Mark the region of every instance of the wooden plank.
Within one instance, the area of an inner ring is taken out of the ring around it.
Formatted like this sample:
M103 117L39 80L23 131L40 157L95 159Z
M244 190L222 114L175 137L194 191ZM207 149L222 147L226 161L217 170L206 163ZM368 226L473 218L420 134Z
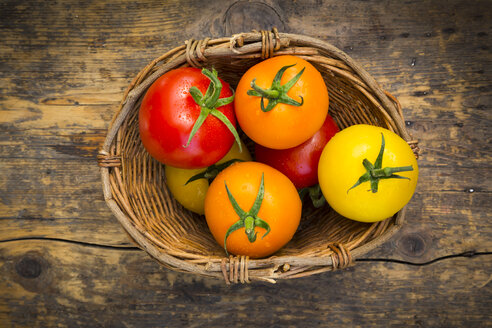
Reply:
M60 238L103 244L120 245L128 245L130 241L117 221L110 212L104 200L98 167L94 157L87 158L78 151L71 155L64 154L54 158L14 159L0 160L0 166L5 174L0 175L0 218L3 227L0 234L0 240L5 240L21 238L37 238L41 237Z
M41 156L35 151L32 159L11 159L0 162L5 173L0 179L1 200L0 205L0 213L6 228L1 231L0 240L35 237L48 237L55 238L61 234L66 238L94 243L118 245L127 243L126 235L122 234L119 225L108 210L103 200L98 169L94 160L78 149L78 144L69 144L62 154L40 147ZM487 177L488 169L475 168L476 177L467 181L454 181L454 176L467 176L468 168L453 168L441 167L438 176L434 176L433 169L428 171L421 170L421 178L416 195L409 205L407 221L401 233L423 231L424 240L435 240L435 243L428 243L426 257L411 260L426 260L430 258L473 249L486 250L490 249L490 226L487 219L490 208L487 180L479 177ZM385 250L387 256L392 258L399 252ZM103 234L92 233L100 229L106 232ZM446 220L441 222L438 218L445 216ZM441 186L450 186L442 192ZM474 188L475 192L470 192L470 186ZM46 154L46 159L42 159L42 154ZM70 231L66 231L66 226L70 227Z
M264 283L245 285L226 286L223 281L169 271L148 258L140 251L95 247L51 241L20 241L0 244L0 321L6 326L24 327L53 326L85 327L104 326L120 327L133 326L145 327L162 325L195 327L208 326L285 326L302 324L306 326L339 326L362 327L379 326L474 327L490 325L492 300L490 254L472 258L451 258L420 267L381 262L361 262L346 270L287 281L280 281L277 286Z
M58 158L46 159L41 158L0 160L0 165L6 174L0 176L0 217L4 223L5 228L0 231L0 240L40 237L57 238L61 235L67 239L106 245L115 245L128 244L128 239L104 202L98 169L95 160L82 153L75 147L64 148L64 153L58 154L50 149L41 151L48 158L57 154ZM487 177L488 169L476 168L477 177L469 181L476 191L470 192L469 185L462 181L462 185L454 183L453 176L466 176L469 168L453 168L441 167L438 176L431 170L422 170L417 192L408 206L407 218L403 229L394 242L398 244L399 237L405 239L408 234L420 233L420 239L425 240L425 251L418 256L412 254L411 260L401 256L407 252L393 245L390 249L384 248L385 256L389 258L400 258L415 261L426 261L436 257L473 250L484 251L492 249L491 241L489 237L492 233L487 217L491 211L491 205L487 182L482 177ZM66 152L68 148L74 150L71 154Z
M382 86L400 99L410 133L421 142L422 156L419 162L421 175L416 195L408 207L406 222L401 231L383 246L367 254L368 258L385 258L420 263L463 252L490 252L492 245L490 188L491 164L490 134L492 9L489 1L409 1L403 2L277 1L153 1L85 2L67 0L55 2L27 1L5 1L0 4L0 215L0 324L7 326L157 326L164 322L172 326L264 325L269 326L491 326L490 254L469 258L451 258L421 266L382 262L361 262L348 270L280 283L280 287L258 284L226 288L221 282L166 270L134 247L104 203L95 156L122 95L133 76L151 60L189 38L217 37L254 29L268 29L275 25L283 32L306 34L332 42L362 64Z

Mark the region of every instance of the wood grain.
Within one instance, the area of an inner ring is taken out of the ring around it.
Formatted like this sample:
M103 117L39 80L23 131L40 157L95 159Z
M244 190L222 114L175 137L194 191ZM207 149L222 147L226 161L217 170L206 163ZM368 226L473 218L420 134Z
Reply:
M0 204L0 326L137 326L148 327L167 323L171 326L253 326L258 323L268 326L423 326L428 327L491 326L490 255L450 258L421 266L376 261L362 262L344 271L284 282L277 286L259 284L225 288L222 282L178 273L163 268L136 249L104 203L96 157L116 108L133 76L153 59L190 38L218 37L255 29L268 29L275 25L283 32L305 34L331 42L361 63L378 82L401 101L409 132L418 140L422 153L419 161L420 178L416 194L408 206L405 226L389 241L365 257L422 263L465 252L491 253L492 247L490 180L492 176L491 122L492 84L492 5L490 1L344 1L176 1L12 1L0 2Z
M90 43L86 49L62 33L51 39L47 37L51 30L37 29L35 35L29 34L30 47L24 46L24 63L20 63L22 57L11 60L11 69L6 71L4 94L13 95L0 100L3 110L0 122L7 132L1 136L3 146L0 152L6 170L13 170L25 179L10 179L10 185L3 181L5 203L16 204L1 214L5 218L28 217L46 218L95 217L103 213L106 219L111 217L99 197L96 207L78 194L100 195L97 184L98 176L93 160L105 134L105 129L132 74L129 67L135 72L150 60L165 50L165 44L143 47L135 31L148 35L157 33L144 27L153 24L155 14L142 9L136 12L145 22L134 17L133 33L114 28L114 20L123 19L123 14L110 13L108 6L93 3L85 9L71 3L72 12L66 13L62 21L73 21L68 25L58 22L46 22L46 14L37 16L26 8L10 7L4 10L14 18L6 31L2 54L7 58L14 58L10 53L21 47L18 31L27 12L34 28L51 23L62 26L71 34L78 28L77 22L83 19L85 28L92 33L106 29L113 32L103 40L86 36L83 40ZM435 74L443 76L445 68L433 62L438 56L440 61L450 61L446 69L453 69L455 76L469 75L472 65L478 79L469 82L483 88L487 83L485 62L469 61L457 67L455 59L460 53L443 51L450 47L465 54L468 49L478 46L458 47L470 33L466 30L479 27L464 25L453 32L429 26L426 33L409 6L405 8L407 20L398 24L383 21L370 33L361 31L371 23L367 18L357 17L362 25L357 31L325 28L323 38L331 39L344 49L343 40L350 37L353 41L366 38L377 42L370 48L367 42L360 42L361 52L365 54L368 46L373 53L363 57L352 48L346 49L353 56L365 64L368 70L402 101L411 133L420 140L423 156L420 162L421 178L415 199L425 198L431 206L423 207L417 202L414 212L411 202L409 217L430 217L450 213L457 215L453 224L458 231L467 231L463 215L471 214L471 225L477 227L487 212L477 215L472 211L482 208L470 204L487 204L489 188L484 184L489 175L488 162L490 151L487 140L481 137L487 133L489 113L481 108L491 93L483 94L477 99L474 92L460 92L462 78L446 83L447 89L432 92L428 81L438 80ZM301 6L281 8L272 4L259 5L274 12L284 11L281 16L295 19L284 12L307 12L316 19L313 8L308 3ZM36 199L37 190L30 187L31 183L42 186L52 185L59 201ZM401 64L403 52L423 41L421 58ZM305 23L285 29L294 32L310 33ZM237 7L244 7L248 4L242 2L228 8L222 15L235 15ZM66 66L78 57L84 70L70 69ZM32 67L35 79L27 79L20 67ZM184 34L180 40L169 39L165 42L169 48L186 39ZM108 223L104 220L105 229L119 233L115 223ZM480 45L488 35L479 32L473 38ZM47 159L60 160L70 163L59 168ZM129 65L121 57L130 56L138 60ZM478 110L460 107L460 102L474 105ZM189 35L197 37L207 35L203 30L197 34L190 30ZM432 221L422 230L433 230L437 227ZM450 204L445 200L450 196L458 200L458 204ZM474 177L466 173L469 166L476 168ZM96 235L93 242L110 243ZM18 79L29 84L27 88L20 88ZM67 87L53 89L63 81L67 81ZM443 186L448 194L445 198L437 186ZM96 28L96 17L106 17ZM79 230L69 238L82 238ZM182 23L183 17L174 17L176 24ZM86 187L78 181L82 176L87 182ZM328 16L327 5L319 9ZM488 17L483 17L475 22L477 26ZM81 175L71 176L71 171L80 171ZM395 25L395 31L381 26ZM96 55L106 60L93 61ZM368 8L359 8L360 16ZM38 45L44 40L45 44L40 50ZM484 235L490 235L490 228L485 230ZM340 33L344 31L342 37L332 38ZM455 174L464 177L456 181ZM469 250L458 247L457 252ZM42 88L33 87L43 82ZM439 175L434 174L439 164ZM173 3L168 3L170 9L175 7ZM49 232L36 234L50 236ZM141 50L128 49L139 46ZM51 236L60 232L55 229Z
M356 327L405 325L459 327L465 325L476 327L486 325L492 300L492 290L490 286L492 263L489 256L447 259L430 265L418 267L392 263L376 262L359 263L354 267L334 273L279 282L276 286L259 283L228 287L221 281L170 271L158 265L140 251L81 246L51 241L33 241L27 245L22 242L0 243L0 285L4 287L0 299L0 321L16 327L64 326L91 327L161 326L164 322L169 327L184 326L189 327L230 325L236 327L265 326L274 327L303 325L307 327L322 326L345 326Z

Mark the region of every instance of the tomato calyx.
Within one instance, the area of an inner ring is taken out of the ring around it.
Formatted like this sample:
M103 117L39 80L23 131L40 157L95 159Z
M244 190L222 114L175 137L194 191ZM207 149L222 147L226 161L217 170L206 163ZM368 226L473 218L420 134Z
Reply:
M347 190L347 193L352 189L365 182L370 182L372 194L378 192L378 187L380 179L389 179L393 178L398 179L406 179L410 180L410 178L395 174L395 173L400 172L414 171L412 165L407 166L397 167L388 167L382 168L382 159L384 151L385 145L385 141L383 133L381 133L382 137L382 141L380 150L376 160L373 165L367 158L363 160L363 165L367 172L363 174L352 187Z
M252 79L251 84L252 90L248 90L247 95L261 97L261 110L264 112L268 112L272 110L278 103L282 103L298 107L303 105L304 101L303 96L298 96L301 98L301 102L296 101L287 95L287 93L295 84L299 79L303 73L305 69L305 67L293 78L285 84L281 86L280 81L284 73L287 69L296 65L296 64L284 66L277 72L269 89L264 89L255 84L256 79ZM268 104L265 109L264 102L265 97L268 99Z
M187 142L183 147L188 147L193 137L209 115L214 116L227 126L227 127L234 136L241 152L242 148L238 133L233 125L225 115L216 108L232 103L234 100L234 93L232 96L225 98L219 98L223 86L218 77L217 71L213 68L212 71L205 68L202 69L202 74L211 80L211 81L204 96L202 93L197 87L193 86L188 90L194 100L201 108L199 116L193 126Z
M232 164L236 162L242 162L245 160L237 159L232 159L230 160L220 164L214 164L208 167L204 171L193 176L189 178L185 184L186 185L196 180L203 179L212 179L216 177L220 172Z
M298 192L301 199L302 201L306 195L309 195L310 199L312 203L315 208L319 208L323 206L326 202L326 200L322 192L319 184L317 184L312 186L303 188Z
M265 221L258 217L258 213L261 207L264 195L264 174L262 174L259 190L255 200L251 208L248 212L244 211L239 205L230 191L226 182L224 182L228 197L234 210L239 217L239 220L229 227L224 238L224 248L227 256L229 255L227 248L227 239L231 233L244 227L247 236L250 243L256 242L257 232L255 231L255 227L259 227L265 229L266 231L262 238L262 239L271 231L269 224Z

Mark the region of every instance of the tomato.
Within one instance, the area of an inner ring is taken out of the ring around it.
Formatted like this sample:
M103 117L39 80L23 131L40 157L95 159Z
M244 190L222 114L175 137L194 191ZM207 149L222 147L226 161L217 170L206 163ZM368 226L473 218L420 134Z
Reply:
M166 184L174 198L184 207L189 210L198 214L204 214L204 199L209 186L209 183L207 179L200 179L186 184L187 181L193 176L202 172L204 169L183 169L170 166L165 166Z
M391 217L404 207L410 200L415 190L418 178L418 167L416 159L409 145L398 135L384 128L361 124L349 127L336 134L326 145L321 156L318 169L320 187L327 201L336 212L350 219L365 222L375 222Z
M233 103L233 93L228 84L217 77L217 72L188 67L184 67L169 71L156 80L148 89L142 101L139 113L139 127L142 143L151 156L164 164L182 168L199 168L206 167L216 162L224 156L231 147L234 140L238 141Z
M166 165L165 170L166 184L174 198L185 208L200 215L204 214L204 205L206 193L209 187L209 180L205 178L195 180L191 182L187 183L189 179L198 174L202 173L207 169L182 169ZM222 164L234 159L238 159L244 161L251 161L251 156L245 144L243 143L240 151L238 144L235 142L229 151L217 164Z
M331 116L327 115L323 126L309 139L300 145L287 149L273 149L267 148L255 143L255 152L256 160L271 166L277 169L286 175L294 184L299 189L312 186L318 183L318 163L322 152L327 142L340 130Z
M217 242L226 249L226 253L249 256L253 258L261 258L273 254L291 240L298 227L301 216L302 204L296 189L290 180L278 170L264 164L256 162L236 162L218 174L210 186L205 199L205 217L211 232Z
M238 122L244 133L255 142L268 148L283 149L295 147L312 137L314 133L320 129L328 112L329 102L327 88L319 71L311 64L305 60L294 56L287 55L269 58L251 67L241 78L236 89L235 110Z

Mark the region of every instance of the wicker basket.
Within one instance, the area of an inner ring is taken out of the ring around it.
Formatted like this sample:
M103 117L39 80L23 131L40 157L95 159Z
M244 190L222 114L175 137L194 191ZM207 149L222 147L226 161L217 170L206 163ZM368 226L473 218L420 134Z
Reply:
M190 40L154 60L138 74L130 85L110 126L107 137L98 158L102 174L104 196L108 205L121 224L135 242L151 256L167 267L179 271L224 279L227 283L260 280L274 283L278 279L287 279L301 277L346 267L352 264L354 260L388 239L401 225L404 219L404 209L388 220L370 224L352 221L342 217L327 206L317 210L305 205L300 226L293 239L275 255L262 259L250 259L244 256L232 256L226 259L224 250L216 243L209 231L204 217L187 211L173 199L166 187L163 166L148 155L140 141L138 127L138 111L141 99L148 87L163 73L180 66L215 67L221 77L235 87L241 75L250 67L261 60L275 55L288 54L300 56L313 64L324 76L330 98L329 111L341 129L357 123L363 123L385 127L397 133L411 145L417 156L418 152L417 142L412 140L406 130L400 106L395 98L381 88L367 72L343 52L326 42L306 36L281 33L274 29L267 31L244 33L221 39Z

